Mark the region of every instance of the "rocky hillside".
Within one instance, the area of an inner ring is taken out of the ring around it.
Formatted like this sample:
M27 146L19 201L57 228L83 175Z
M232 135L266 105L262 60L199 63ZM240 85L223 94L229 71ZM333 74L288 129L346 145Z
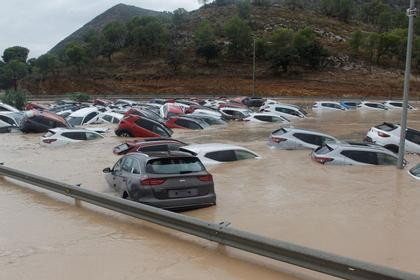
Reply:
M100 31L105 26L109 23L114 21L127 22L133 18L137 16L158 16L165 15L165 13L151 10L145 9L130 5L122 4L117 4L103 13L99 15L66 38L61 41L49 51L52 53L58 53L62 49L68 44L72 42L81 42L84 35L90 30Z

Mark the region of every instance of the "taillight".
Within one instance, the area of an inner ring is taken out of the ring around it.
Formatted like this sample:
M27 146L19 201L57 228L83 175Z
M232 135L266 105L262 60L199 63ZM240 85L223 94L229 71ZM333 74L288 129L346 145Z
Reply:
M328 162L330 162L334 160L333 158L325 157L314 156L313 159L314 160L319 163L324 164Z
M163 184L166 180L166 179L149 178L145 179L142 179L140 183L141 183L141 185L151 186L155 186Z
M275 137L271 137L272 141L276 143L280 143L288 140L284 138Z
M207 174L209 175L198 176L198 178L200 181L207 182L212 182L213 180L213 178L211 174Z
M43 139L42 141L47 144L53 143L54 142L58 140L56 139Z
M382 132L378 131L378 136L383 137L389 137L391 136L387 134Z

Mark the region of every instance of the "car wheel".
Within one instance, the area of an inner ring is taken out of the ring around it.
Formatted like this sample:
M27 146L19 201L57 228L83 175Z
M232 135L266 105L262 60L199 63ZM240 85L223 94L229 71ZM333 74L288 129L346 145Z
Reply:
M399 152L399 147L395 145L387 145L389 146L385 146L385 148L396 154Z

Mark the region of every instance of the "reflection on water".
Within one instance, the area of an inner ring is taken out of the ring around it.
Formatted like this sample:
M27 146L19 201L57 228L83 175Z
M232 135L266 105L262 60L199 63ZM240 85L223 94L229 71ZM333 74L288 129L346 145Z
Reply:
M214 222L228 221L237 228L339 254L414 272L420 273L418 262L420 255L420 184L403 171L391 167L325 166L312 162L309 157L309 151L280 151L267 148L266 141L271 132L279 127L275 124L262 125L232 121L227 127L215 127L202 131L176 130L174 137L190 143L207 143L211 142L238 143L259 153L264 159L231 163L210 168L215 180L218 199L218 206L187 212L186 214ZM0 178L0 279L139 279L140 273L144 279L278 279L328 279L325 276L221 246L102 209L82 203L82 207L75 207L70 199L29 186ZM113 195L113 191L106 186L101 170L112 165L117 159L110 150L123 139L114 136L111 130L105 139L95 143L70 145L60 148L50 149L39 145L39 135L0 134L0 161L10 166L55 179ZM311 113L310 118L293 122L292 126L320 130L342 139L362 140L370 127L384 121L400 122L398 112L351 112L337 112ZM410 112L409 126L420 129L420 111ZM410 166L420 161L420 156L407 155Z

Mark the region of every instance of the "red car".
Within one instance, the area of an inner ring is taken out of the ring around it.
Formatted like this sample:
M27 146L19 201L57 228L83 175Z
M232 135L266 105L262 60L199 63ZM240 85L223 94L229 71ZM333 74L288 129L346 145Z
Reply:
M96 99L93 101L93 105L96 105L106 107L112 104L113 103L109 100L103 99Z
M143 140L127 142L117 146L113 150L114 155L123 155L128 153L137 152L147 152L178 151L180 147L186 146L187 144L181 141L175 139L167 138L148 138Z
M191 129L196 130L203 129L209 126L208 124L203 121L199 121L198 119L194 119L185 117L172 117L165 123L167 127L172 128Z
M135 115L130 115L125 117L121 120L117 129L114 133L118 136L127 137L171 137L173 131L167 127L163 124L152 119L141 116Z

